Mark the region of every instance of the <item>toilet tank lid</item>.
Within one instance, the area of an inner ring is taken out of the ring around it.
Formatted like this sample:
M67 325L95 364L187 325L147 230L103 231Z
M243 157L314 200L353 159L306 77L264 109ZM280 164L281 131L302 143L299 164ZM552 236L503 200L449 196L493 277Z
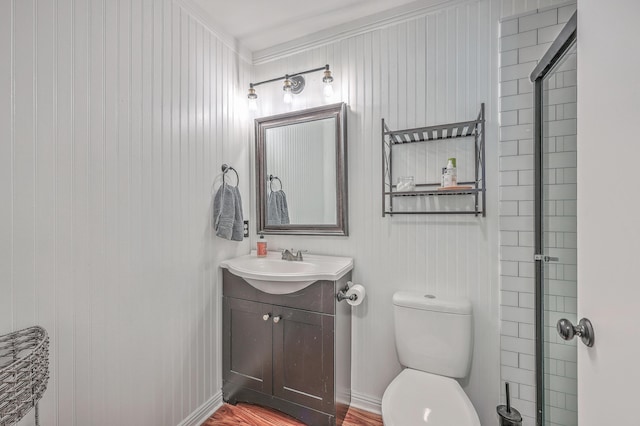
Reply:
M461 297L441 297L429 294L419 292L401 291L393 294L393 305L423 310L448 313L462 315L470 315L472 311L472 307L471 303L468 299Z

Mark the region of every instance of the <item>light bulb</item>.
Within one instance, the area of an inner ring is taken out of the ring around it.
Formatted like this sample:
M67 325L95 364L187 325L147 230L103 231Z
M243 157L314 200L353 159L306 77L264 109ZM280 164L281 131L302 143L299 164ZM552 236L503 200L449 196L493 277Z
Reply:
M284 103L287 104L291 104L293 100L293 97L291 91L285 91L283 98Z
M252 83L250 86L248 96L248 106L250 111L256 111L257 109L257 95Z
M332 83L334 79L333 79L331 71L329 70L329 66L328 63L325 67L324 76L322 80L324 84L324 88L323 91L325 98L331 98L333 95L333 90Z
M331 83L326 83L324 84L323 93L325 98L331 98L333 95L334 91Z
M283 87L284 94L283 101L286 104L291 104L293 99L292 94L292 83L289 79L289 75L286 75Z

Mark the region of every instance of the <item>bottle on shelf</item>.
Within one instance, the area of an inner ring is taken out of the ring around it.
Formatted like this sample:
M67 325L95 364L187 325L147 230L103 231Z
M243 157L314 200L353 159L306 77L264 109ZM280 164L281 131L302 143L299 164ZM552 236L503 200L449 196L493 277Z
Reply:
M447 165L444 172L443 187L453 187L457 186L457 175L456 162L456 158L449 158Z

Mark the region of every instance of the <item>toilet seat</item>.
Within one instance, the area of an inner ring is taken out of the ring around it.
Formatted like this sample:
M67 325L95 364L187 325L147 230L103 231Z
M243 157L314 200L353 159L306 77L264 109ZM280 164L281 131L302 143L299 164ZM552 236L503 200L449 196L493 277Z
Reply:
M477 414L472 404L458 382L450 378L407 368L400 373L388 386L384 393L382 401L382 410L384 426L481 426Z

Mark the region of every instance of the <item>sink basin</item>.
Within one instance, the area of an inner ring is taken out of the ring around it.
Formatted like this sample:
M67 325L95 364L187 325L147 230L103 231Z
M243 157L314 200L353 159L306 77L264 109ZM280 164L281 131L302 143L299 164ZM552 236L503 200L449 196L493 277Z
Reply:
M272 294L289 294L303 289L318 280L327 280L334 281L339 279L353 268L353 259L346 257L340 257L304 254L304 261L290 261L282 260L280 252L268 252L267 257L257 257L255 251L250 254L223 261L220 266L235 275L241 277L256 289Z

